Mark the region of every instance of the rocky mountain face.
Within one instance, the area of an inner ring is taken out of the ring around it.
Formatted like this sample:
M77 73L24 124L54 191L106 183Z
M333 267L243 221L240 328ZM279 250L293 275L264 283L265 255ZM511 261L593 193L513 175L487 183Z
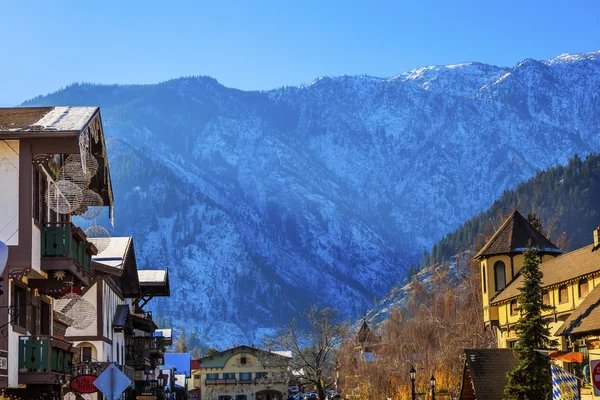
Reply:
M258 343L258 339L314 301L338 307L344 316L357 319L372 305L374 296L381 296L403 277L406 267L425 248L490 204L506 190L534 175L536 171L563 162L576 153L583 155L600 150L600 53L565 55L546 61L526 60L509 69L477 63L419 68L389 79L360 76L321 78L306 86L282 88L265 92L246 92L225 87L208 77L181 78L153 85L112 86L76 84L52 94L33 99L24 105L99 105L109 143L110 160L116 198L116 235L134 235L139 264L145 268L170 267L172 298L153 302L161 316L172 316L173 326L194 330L203 342L221 346Z

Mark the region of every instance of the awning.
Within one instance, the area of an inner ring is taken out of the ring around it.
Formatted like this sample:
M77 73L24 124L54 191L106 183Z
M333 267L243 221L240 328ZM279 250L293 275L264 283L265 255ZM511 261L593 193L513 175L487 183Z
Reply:
M118 333L118 331L122 331L126 323L127 317L129 313L129 306L125 304L126 305L118 305L116 309L112 325L114 330L115 329Z

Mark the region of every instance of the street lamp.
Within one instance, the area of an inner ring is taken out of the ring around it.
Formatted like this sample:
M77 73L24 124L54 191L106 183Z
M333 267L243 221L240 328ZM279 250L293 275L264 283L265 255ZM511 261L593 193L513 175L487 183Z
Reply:
M431 391L432 395L431 399L434 400L435 400L435 389L436 381L434 376L432 375L430 379Z
M412 400L416 400L415 383L416 375L416 371L414 368L414 366L411 366L411 368L409 371L410 378L411 382L412 392L411 390L412 396Z

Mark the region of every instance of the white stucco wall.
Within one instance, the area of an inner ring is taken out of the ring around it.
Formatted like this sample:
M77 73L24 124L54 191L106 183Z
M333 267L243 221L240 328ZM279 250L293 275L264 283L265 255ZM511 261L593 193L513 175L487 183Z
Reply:
M9 245L18 245L19 202L19 141L6 141L0 140L0 236L0 240Z
M32 270L37 271L39 274L41 271L41 231L35 224L32 218L32 251L31 266Z
M84 329L76 329L69 326L66 331L66 336L97 336L97 324L94 322L89 326ZM97 311L97 292L99 284L96 283L81 297L85 300L92 304Z
M118 362L124 365L125 349L125 341L123 333L114 333L112 325L117 306L120 304L128 304L131 308L131 300L127 299L121 300L106 282L100 281L92 286L86 293L83 298L92 304L97 308L97 292L99 289L102 293L102 314L103 330L101 334L108 339L112 341L112 345L108 343L101 341L88 342L94 344L97 354L94 358L99 361L106 362L104 361ZM82 330L71 328L67 328L67 336L96 336L97 332L97 323L93 324ZM117 350L121 354L117 358Z

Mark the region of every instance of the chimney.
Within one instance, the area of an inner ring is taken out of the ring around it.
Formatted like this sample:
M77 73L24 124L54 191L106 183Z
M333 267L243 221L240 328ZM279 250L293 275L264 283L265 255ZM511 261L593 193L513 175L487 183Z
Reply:
M600 243L600 226L598 226L594 231L594 235L593 233L594 239L594 248L598 248Z

